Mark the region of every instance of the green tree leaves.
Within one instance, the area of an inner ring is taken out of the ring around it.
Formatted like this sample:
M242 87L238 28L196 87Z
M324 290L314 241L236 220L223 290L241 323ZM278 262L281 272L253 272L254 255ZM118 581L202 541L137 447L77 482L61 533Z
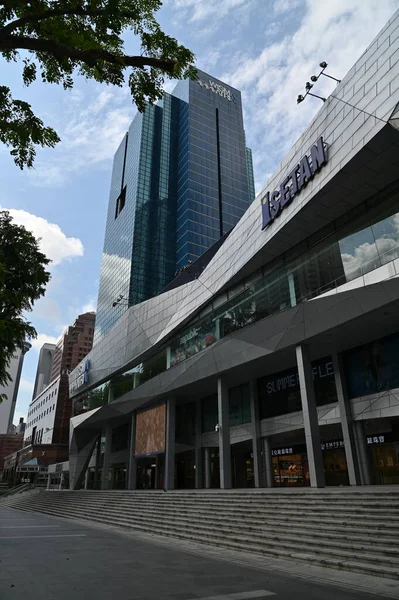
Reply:
M45 293L45 287L51 277L46 268L50 261L39 249L38 242L33 235L22 226L14 224L10 215L7 211L0 211L0 385L5 385L10 380L7 371L10 359L18 348L22 348L26 338L36 338L36 330L25 318L23 313L32 310L33 303Z
M164 33L153 15L162 5L161 0L30 0L6 0L0 3L0 53L6 61L15 61L21 58L20 51L24 51L22 79L25 85L29 85L40 75L43 82L63 85L64 89L72 89L75 75L80 75L98 82L121 86L125 83L125 71L129 70L127 77L133 100L140 111L144 111L146 102L152 103L161 98L165 77L180 79L187 77L196 78L196 71L193 65L194 55L174 38ZM52 127L45 127L42 121L33 114L30 105L21 101L12 99L10 89L3 87L0 97L0 140L12 147L11 153L20 168L31 167L35 156L35 145L52 147L60 140ZM122 34L129 31L140 38L141 52L138 56L125 55Z

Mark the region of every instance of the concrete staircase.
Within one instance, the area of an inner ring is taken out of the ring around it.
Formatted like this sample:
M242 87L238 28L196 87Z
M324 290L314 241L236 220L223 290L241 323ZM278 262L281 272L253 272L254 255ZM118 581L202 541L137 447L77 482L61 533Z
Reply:
M399 490L386 490L382 488L359 488L355 491L347 489L324 490L200 491L181 490L176 492L140 491L60 491L34 491L0 500L0 505L27 511L33 511L73 519L81 519L226 548L281 558L399 580Z

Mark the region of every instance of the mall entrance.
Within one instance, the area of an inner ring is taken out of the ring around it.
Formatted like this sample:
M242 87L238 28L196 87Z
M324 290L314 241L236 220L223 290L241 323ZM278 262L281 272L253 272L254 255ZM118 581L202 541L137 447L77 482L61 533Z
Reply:
M125 462L120 464L116 464L112 465L111 472L111 489L117 489L121 490L127 488L127 466Z
M137 459L137 489L163 489L164 466L165 464L164 454L159 454L148 457L145 457Z
M254 470L252 446L252 441L248 440L231 446L232 478L232 488L254 488Z

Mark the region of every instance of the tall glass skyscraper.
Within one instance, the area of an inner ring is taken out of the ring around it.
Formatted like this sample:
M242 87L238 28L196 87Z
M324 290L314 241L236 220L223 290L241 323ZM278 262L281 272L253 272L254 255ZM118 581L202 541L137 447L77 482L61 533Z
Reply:
M95 341L108 332L128 306L141 302L159 293L174 277L176 270L195 260L236 224L255 196L251 151L246 147L240 91L198 70L198 79L180 81L171 94L165 93L162 101L156 106L148 106L144 112L136 115L114 158L98 299Z

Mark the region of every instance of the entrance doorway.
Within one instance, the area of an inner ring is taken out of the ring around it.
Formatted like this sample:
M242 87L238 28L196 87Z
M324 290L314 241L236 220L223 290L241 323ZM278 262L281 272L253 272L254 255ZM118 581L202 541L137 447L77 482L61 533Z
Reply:
M137 489L161 489L163 488L164 458L164 454L159 454L153 456L137 459Z
M183 452L176 455L175 470L175 489L195 489L195 453L192 451L186 451L188 452Z
M113 465L112 470L112 489L126 489L127 479L127 475L126 462L121 464Z
M233 488L250 488L254 487L254 470L252 446L252 441L248 440L248 441L233 445L231 448L232 456L232 484Z
M326 486L343 486L349 485L349 479L345 452L344 448L338 448L336 449L327 449L323 450L323 458Z

